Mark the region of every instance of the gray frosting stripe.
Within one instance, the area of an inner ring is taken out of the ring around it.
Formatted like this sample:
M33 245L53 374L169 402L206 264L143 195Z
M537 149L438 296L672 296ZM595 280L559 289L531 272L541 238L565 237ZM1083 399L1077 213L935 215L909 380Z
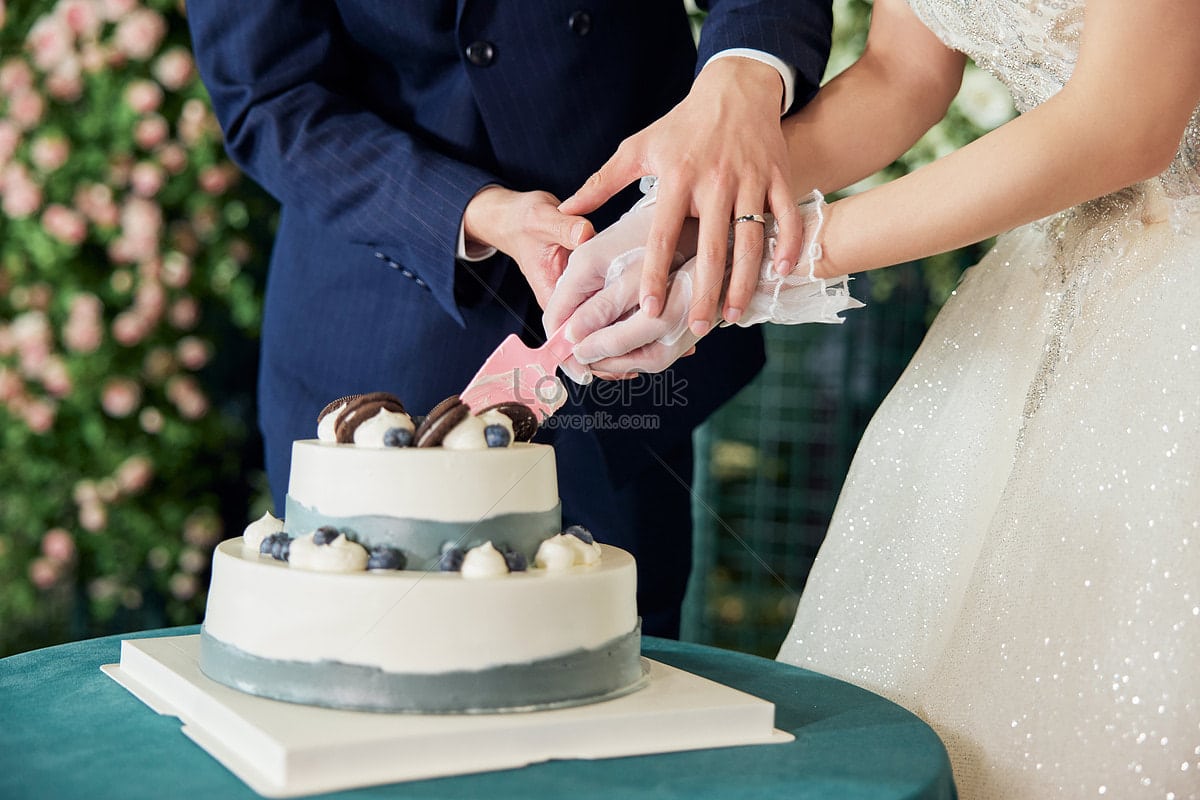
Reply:
M436 569L443 545L450 542L466 550L490 541L497 547L506 546L524 554L531 563L542 541L562 531L561 503L547 511L504 514L476 521L452 522L402 518L378 515L363 515L339 517L322 514L300 503L289 495L286 499L284 530L292 537L304 535L324 526L332 526L346 533L347 537L368 547L384 545L401 550L406 555L408 569Z
M202 627L199 665L202 672L214 681L257 696L315 706L368 711L420 713L488 713L537 710L597 702L631 692L643 686L647 676L640 659L640 623L634 630L601 646L522 664L502 665L478 671L455 671L435 674L387 672L381 669L332 661L304 662L269 659L250 654L210 635Z

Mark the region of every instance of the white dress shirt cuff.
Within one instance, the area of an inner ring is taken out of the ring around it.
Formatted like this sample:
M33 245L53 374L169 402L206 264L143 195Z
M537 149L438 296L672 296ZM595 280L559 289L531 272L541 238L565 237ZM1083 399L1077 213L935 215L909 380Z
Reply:
M794 101L795 68L773 55L765 52L749 48L730 48L716 53L705 62L705 66L719 59L730 57L740 57L754 60L772 67L777 70L783 82L784 90L780 114L786 113Z
M465 237L465 223L460 220L457 242L456 259L469 262L478 262L488 259L497 253L497 248L478 244L472 244L468 247ZM480 188L480 192L498 184L489 184Z

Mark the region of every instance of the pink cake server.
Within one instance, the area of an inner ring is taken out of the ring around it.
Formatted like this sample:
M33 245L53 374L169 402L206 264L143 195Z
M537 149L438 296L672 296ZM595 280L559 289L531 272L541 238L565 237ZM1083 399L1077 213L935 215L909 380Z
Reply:
M571 355L573 345L565 338L565 323L538 348L530 348L515 334L510 334L488 358L460 395L461 400L475 412L500 403L517 402L532 409L541 422L563 406L567 398L566 387L556 375L557 368Z

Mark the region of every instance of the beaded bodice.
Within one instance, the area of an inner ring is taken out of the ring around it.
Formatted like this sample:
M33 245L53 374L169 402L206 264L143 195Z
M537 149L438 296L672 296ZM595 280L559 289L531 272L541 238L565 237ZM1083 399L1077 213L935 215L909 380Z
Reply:
M1025 112L1044 102L1063 88L1075 68L1084 21L1085 0L908 0L910 6L922 20L947 46L964 53L1006 85L1018 110ZM1181 198L1200 195L1200 110L1199 106L1192 117L1172 165L1158 178L1167 197Z

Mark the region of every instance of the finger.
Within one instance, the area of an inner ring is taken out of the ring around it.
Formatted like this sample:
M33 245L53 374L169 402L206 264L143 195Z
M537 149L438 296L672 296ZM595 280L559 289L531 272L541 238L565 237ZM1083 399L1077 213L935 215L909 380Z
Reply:
M565 267L555 284L552 294L544 307L543 326L548 335L558 329L588 297L604 287L606 277L611 266L608 254L600 244L601 239L593 240L597 246L585 245L569 254Z
M642 311L608 325L597 329L579 341L573 352L580 363L590 366L594 362L630 353L658 341L664 333L661 319L647 317Z
M781 176L771 185L769 196L772 211L775 215L777 230L773 256L775 272L780 275L787 275L800 260L804 244L804 228L802 217L797 208L796 197L788 181Z
M569 251L557 245L550 245L543 251L541 267L537 276L527 276L531 289L540 308L545 309L552 297L557 280L565 268Z
M675 361L678 350L657 342L653 342L625 354L611 357L595 362L592 366L593 370L615 375L630 376L646 373L655 373L663 371Z
M610 287L598 292L580 305L567 321L566 338L576 344L572 351L577 350L578 345L599 331L628 316L632 311L636 311L636 305L631 304L618 290ZM580 363L587 364L586 360L580 359Z
M565 214L586 214L598 208L619 191L647 172L644 168L640 140L636 137L632 137L622 142L612 157L594 173L589 178L573 195L560 204L559 209Z
M717 314L718 303L725 282L731 198L725 197L705 206L701 211L699 240L692 298L687 317L689 328L697 335L702 335L707 331Z
M654 212L654 217L646 243L646 254L641 276L639 295L641 308L650 317L658 316L663 306L667 277L675 260L676 248L690 204L690 199L686 191L665 191L660 184L659 193Z
M591 222L582 216L565 214L552 206L546 206L539 209L539 230L547 239L570 250L574 249L595 235L595 231Z
M758 283L765 240L765 224L755 221L745 221L739 222L735 220L733 228L734 238L734 249L729 271L730 295L726 298L723 316L731 322L737 322L748 303L752 289ZM740 192L735 210L739 214L762 214L765 209L766 193L765 188L755 188ZM732 292L736 286L737 294Z
M560 368L566 376L577 384L585 386L592 382L594 375L587 367L581 364L572 356L567 356L560 364Z

